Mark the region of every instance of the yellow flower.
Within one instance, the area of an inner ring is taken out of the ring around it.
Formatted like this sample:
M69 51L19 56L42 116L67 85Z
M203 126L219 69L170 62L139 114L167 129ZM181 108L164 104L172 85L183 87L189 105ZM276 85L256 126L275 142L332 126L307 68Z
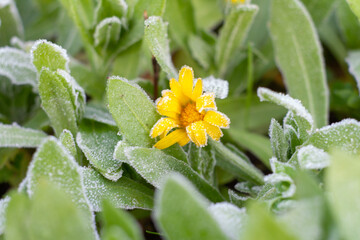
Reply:
M219 141L223 134L220 128L228 128L230 123L229 118L222 113L218 112L215 102L215 97L214 93L203 93L202 86L202 81L199 77L194 87L193 83L194 77L192 68L185 66L179 71L179 81L172 79L170 81L170 90L166 90L162 91L162 97L157 100L156 104L157 110L161 115L166 116L158 120L151 130L150 135L153 139L158 136L162 138L153 146L159 149L164 149L178 142L182 147L190 141L194 142L199 148L207 145L207 134L213 139ZM174 127L176 130L168 134Z
M246 2L246 0L229 0L233 3L242 3L242 4Z

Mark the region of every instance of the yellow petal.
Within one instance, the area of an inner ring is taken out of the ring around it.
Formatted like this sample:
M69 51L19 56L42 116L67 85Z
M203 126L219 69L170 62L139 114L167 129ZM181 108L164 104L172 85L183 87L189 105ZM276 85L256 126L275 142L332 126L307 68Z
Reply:
M157 109L157 110L160 115L175 119L178 120L180 115L178 113L164 110L160 109Z
M192 68L191 68L187 66L183 66L180 71L179 76L179 83L181 84L183 93L190 98L192 97L193 83L194 76Z
M180 84L177 80L173 79L171 79L169 85L171 90L179 101L183 106L187 104L189 100L189 98L183 94L182 88Z
M202 92L202 80L199 78L196 83L192 93L192 99L195 103L197 99L201 96Z
M207 111L205 115L203 120L207 122L208 123L212 124L212 125L224 128L228 128L230 123L230 119L224 114L220 112L214 111Z
M223 134L220 128L216 126L210 124L206 122L204 122L205 128L207 133L210 137L216 141L219 141L220 139L223 135Z
M186 138L182 138L179 142L178 140L178 143L180 146L185 146L190 140L190 139L186 134Z
M207 138L206 133L205 126L203 121L198 121L196 122L195 122L186 127L186 131L188 135L192 142L193 142L199 147L203 147L203 146L207 145Z
M215 99L215 95L212 93L204 93L204 94L197 98L196 101L196 107L197 111L201 112L206 109L211 109L216 110L217 108L216 109Z
M172 129L179 126L176 120L169 118L162 118L157 121L157 122L153 127L150 132L150 136L153 138L163 134L165 135Z
M154 147L160 149L164 149L170 147L170 146L187 138L187 135L185 130L183 129L177 129L166 136L155 144Z
M169 90L162 92L163 97L160 98L156 103L157 109L160 110L164 110L168 112L182 113L181 112L181 106L179 102L173 93Z

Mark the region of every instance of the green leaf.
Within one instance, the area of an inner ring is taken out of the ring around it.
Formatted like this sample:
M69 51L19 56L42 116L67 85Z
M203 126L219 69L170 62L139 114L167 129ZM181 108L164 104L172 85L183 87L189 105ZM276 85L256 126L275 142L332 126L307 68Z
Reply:
M228 130L229 135L232 137L237 144L253 153L256 156L261 160L261 162L265 164L265 166L270 167L269 160L272 156L271 146L270 142L268 138L258 134L249 132L250 131L244 131L236 129L230 129L232 130Z
M243 239L241 234L246 223L247 217L245 208L240 209L232 204L225 202L219 203L208 206L208 210L218 223L223 232L227 235L229 239Z
M233 8L228 16L226 17L224 25L220 31L219 38L217 43L216 48L215 58L218 69L218 74L220 77L224 77L229 66L231 66L234 59L233 57L236 52L241 48L247 36L248 32L257 13L258 9L257 5L244 5L240 4Z
M360 23L357 17L354 15L349 6L345 1L341 1L337 4L336 11L336 22L338 25L343 38L345 41L347 48L354 49L356 49L360 47L360 41L359 43L360 33Z
M94 1L90 0L59 0L68 12L68 14L80 28L82 32L83 30L84 29L89 29L93 26L94 18Z
M37 40L34 44L31 50L31 56L32 62L40 75L42 68L47 68L51 71L56 71L57 69L61 69L70 72L69 67L69 59L67 55L66 50L59 46L48 41L44 40Z
M84 118L99 122L99 123L103 123L112 126L116 126L116 124L111 115L105 107L101 104L93 102L89 102L85 107Z
M6 197L0 200L0 235L2 235L4 233L6 221L6 213L8 205L8 204L11 199L9 196Z
M25 147L30 148L37 148L46 137L47 135L41 131L36 130L28 128L24 128L17 125L18 124L9 125L5 125L0 123L0 147L12 147L21 148Z
M114 62L112 74L119 76L121 76L127 79L134 79L138 77L139 76L138 72L141 67L139 66L143 56L142 57L143 49L143 41L139 41L120 53L116 58ZM149 83L152 87L152 83L148 80L145 80Z
M360 3L356 0L347 0L348 3L350 7L355 14L359 19L360 21Z
M188 152L189 158L189 164L193 170L200 174L203 178L213 185L214 181L214 171L216 163L215 157L211 155L213 155L210 148L208 146L207 149L199 147L192 143L190 143Z
M250 207L248 213L249 214L248 221L244 230L243 239L254 239L271 240L275 239L280 240L297 240L298 238L291 234L282 224L278 222L272 214L268 212L266 208L257 204L253 203Z
M351 119L345 119L340 122L332 124L326 127L320 129L311 135L309 139L304 145L312 145L315 147L328 151L334 148L350 152L354 154L360 153L360 124L358 121Z
M326 173L325 182L328 191L331 210L343 239L357 239L360 233L359 224L359 217L360 211L358 206L358 200L360 197L360 180L359 176L360 168L360 160L358 156L354 155L349 155L349 151L343 152L335 151L337 152L332 153L331 164Z
M192 1L194 8L195 21L199 28L202 29L210 29L215 26L216 26L217 23L221 22L223 15L223 10L220 6L219 2L216 0L198 0L196 1Z
M212 201L216 202L223 201L223 198L217 190L210 185L198 174L194 171L186 164L184 162L166 154L160 150L153 148L128 147L123 142L119 142L116 148L114 155L118 160L128 163L131 166L146 180L157 188L161 187L161 184L168 175L173 172L181 173L194 183L200 192L210 199Z
M95 43L95 46L99 46L101 45L103 49L107 49L109 46L117 43L120 37L122 24L120 19L114 16L112 17L106 18L99 23L96 27L94 34Z
M95 11L96 19L96 23L98 23L107 18L115 17L119 19L120 19L126 16L128 10L128 6L125 0L101 0L99 1Z
M171 57L169 45L169 41L167 35L167 24L163 22L161 17L151 16L145 22L144 38L151 52L161 67L161 69L167 73L169 78L177 78L177 72L172 62Z
M304 169L315 169L313 170L325 168L330 165L330 156L322 149L317 148L312 145L308 145L299 149L297 156L300 167Z
M123 176L115 182L106 179L100 174L94 170L90 168L82 168L82 176L85 189L85 193L94 211L101 211L101 207L103 199L106 199L110 202L117 208L132 209L136 208L145 209L152 209L153 205L153 191L145 186L127 177Z
M64 129L62 133L60 134L59 139L62 145L67 149L68 153L76 159L77 159L77 147L75 141L75 140L72 134L69 130L65 129Z
M80 149L81 149L92 166L98 170L102 175L108 179L113 181L117 181L122 175L121 162L113 158L114 149L118 141L122 139L117 134L116 130L111 126L91 121L83 121L79 128L79 131L76 137L76 141Z
M166 180L161 190L157 194L155 204L155 209L154 216L158 226L165 235L168 240L181 240L185 239L189 240L194 239L205 239L209 240L228 239L216 221L207 209L209 202L197 192L195 188L185 178L180 175L173 175Z
M155 141L149 137L151 128L152 128L159 118L153 103L142 89L138 85L130 83L130 82L123 78L117 77L110 77L107 88L107 97L109 110L127 142L135 146L151 147Z
M61 70L56 72L53 72L46 68L45 68L40 72L39 87L39 93L42 103L42 107L45 111L49 117L49 118L57 136L59 136L64 129L68 129L73 135L76 135L77 129L77 123L76 110L72 100L73 100L72 92L69 92L69 84L66 72Z
M20 85L27 84L31 85L35 88L37 88L36 70L32 64L30 56L26 53L20 50L13 48L5 47L0 49L0 74L8 78L14 84Z
M35 153L28 169L27 178L27 192L31 197L40 187L39 186L40 182L44 180L53 183L65 193L66 193L79 209L81 209L86 219L83 220L85 225L96 235L96 231L94 223L94 216L91 211L89 203L85 195L85 190L81 178L81 173L78 165L75 160L67 151L55 137L49 137L37 150Z
M0 8L0 46L9 45L10 43L11 38L15 36L22 37L23 37L24 33L24 31L22 23L14 0L6 0L1 3Z
M290 95L285 95L281 93L277 93L271 90L264 88L260 87L257 91L257 94L260 99L260 101L268 101L284 107L293 113L293 115L297 116L307 123L309 130L312 130L313 128L314 123L313 118L308 111L302 104L302 102L289 96Z
M321 46L313 23L308 13L299 0L274 0L272 3L272 11L270 23L270 30L275 52L277 64L284 76L288 91L292 97L301 100L302 104L310 111L314 120L314 125L317 128L327 125L329 108L328 89L326 81L325 69Z
M164 12L165 12L165 8L167 1L168 0L150 0L152 1L144 0L138 0L135 9L135 17L141 16L142 17L143 16L145 11L146 11L148 16L163 16Z
M83 213L71 200L64 192L45 182L42 182L30 200L25 194L15 193L12 196L7 209L7 217L5 235L6 239L13 240L25 239L34 240L47 240L45 239L68 240L85 239L94 240L98 238L90 230L89 221Z
M205 69L209 69L209 67L213 64L212 61L214 54L214 49L208 44L200 37L195 35L190 35L188 42L189 48L195 60Z
M102 205L102 218L103 226L102 230L103 232L103 236L106 236L115 230L112 229L120 229L124 236L120 237L121 235L116 234L113 239L122 239L136 240L140 240L144 239L141 232L141 228L135 219L128 213L119 209L114 208L108 201L104 201ZM107 239L111 238L104 238Z
M194 15L194 9L192 3L194 1L188 0L170 0L166 2L166 6L164 19L169 23L169 30L172 37L177 44L186 49L187 47L187 40L188 36L192 34L196 34L197 28Z
M315 25L320 26L323 21L330 15L333 9L335 4L339 4L337 0L319 0L315 1L309 0L301 0L304 5L309 12Z
M269 134L271 143L271 147L273 151L274 156L280 161L285 162L287 162L288 159L287 154L289 146L284 134L284 131L281 125L274 119L272 119L269 130Z
M360 92L360 51L351 51L346 59L347 64L348 62L349 67L349 71L353 76L355 79L357 83L358 89Z

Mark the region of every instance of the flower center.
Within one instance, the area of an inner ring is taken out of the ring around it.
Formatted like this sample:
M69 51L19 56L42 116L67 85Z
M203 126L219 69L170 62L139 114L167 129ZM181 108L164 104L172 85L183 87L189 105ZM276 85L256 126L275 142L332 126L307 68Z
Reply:
M205 113L200 113L196 110L196 106L195 103L188 103L182 110L180 117L180 122L183 127L185 127L191 124L192 123L203 120Z

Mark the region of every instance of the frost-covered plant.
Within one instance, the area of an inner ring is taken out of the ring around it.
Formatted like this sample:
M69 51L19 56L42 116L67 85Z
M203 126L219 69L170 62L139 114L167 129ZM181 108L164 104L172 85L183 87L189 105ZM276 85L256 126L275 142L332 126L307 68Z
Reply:
M255 0L251 1L235 0L57 0L0 0L0 181L13 189L0 199L0 239L16 240L21 239L143 239L147 237L178 240L189 239L358 239L359 233L360 163L360 123L355 119L360 117L360 101L355 84L348 86L347 70L360 82L359 40L359 2L351 0L346 1ZM276 89L286 88L288 96L259 86L254 97L254 85ZM282 72L282 78L274 71L275 65ZM328 54L332 56L328 62L323 60ZM194 71L199 79L194 80ZM329 125L329 110L332 117Z

